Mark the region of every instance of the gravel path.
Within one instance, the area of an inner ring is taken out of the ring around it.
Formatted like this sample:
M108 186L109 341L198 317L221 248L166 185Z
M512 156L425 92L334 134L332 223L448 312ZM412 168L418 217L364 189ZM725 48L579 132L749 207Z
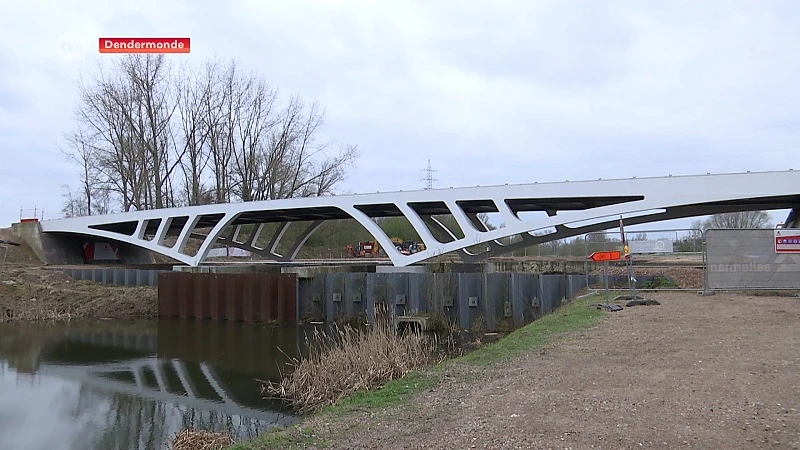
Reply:
M613 314L593 329L566 336L543 350L494 368L453 367L444 383L430 392L423 393L412 405L359 418L361 425L348 432L338 432L332 448L435 448L439 449L590 448L800 448L800 351L800 299L789 297L757 297L735 294L720 294L704 297L691 293L671 293L649 295L663 304L659 306L635 306ZM314 423L315 430L346 425Z

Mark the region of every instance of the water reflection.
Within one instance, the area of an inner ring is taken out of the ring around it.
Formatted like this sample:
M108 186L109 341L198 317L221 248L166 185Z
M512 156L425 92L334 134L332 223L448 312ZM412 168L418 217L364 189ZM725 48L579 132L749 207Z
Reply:
M277 380L289 359L305 351L302 347L303 327L274 327L231 322L184 320L161 320L136 322L105 321L74 323L66 325L26 324L0 324L0 449L161 449L182 428L189 427L231 432L237 439L250 438L270 427L295 421L280 404L260 399L256 379Z

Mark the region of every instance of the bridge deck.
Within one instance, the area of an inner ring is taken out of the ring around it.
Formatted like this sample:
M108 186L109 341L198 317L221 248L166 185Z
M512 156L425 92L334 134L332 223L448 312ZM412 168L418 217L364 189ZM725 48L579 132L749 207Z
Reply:
M617 227L621 216L627 225L734 211L792 209L800 205L800 171L782 171L557 182L318 197L184 207L45 221L41 222L42 232L76 234L130 243L196 266L202 262L213 244L218 243L241 248L277 261L292 261L312 233L325 221L350 218L357 221L373 235L395 265L403 266L458 250L464 260L471 261L539 243ZM426 250L412 255L402 255L374 220L380 217L406 217L426 245ZM309 222L283 255L277 251L290 225L297 222ZM476 216L481 213L499 213L505 226L491 231ZM202 243L197 254L186 253L186 244L189 238L201 239ZM244 240L239 239L242 225L257 224L257 229ZM446 226L435 216L452 215L457 225ZM476 254L466 249L477 244L487 244L488 251ZM264 241L260 240L266 224L277 224ZM500 238L519 236L515 244L502 244ZM178 236L175 246L164 243L166 236Z

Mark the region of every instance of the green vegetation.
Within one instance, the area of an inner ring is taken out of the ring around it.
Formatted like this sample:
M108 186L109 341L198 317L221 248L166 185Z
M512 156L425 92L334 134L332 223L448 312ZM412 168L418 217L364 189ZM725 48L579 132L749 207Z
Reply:
M565 333L587 328L595 324L606 315L605 311L587 307L593 303L597 303L599 295L571 301L544 317L515 331L499 341L461 357L445 361L431 367L411 372L402 378L390 381L377 390L357 392L343 399L335 405L327 406L313 417L348 425L327 428L324 436L314 431L313 427L304 423L284 428L276 428L251 441L234 445L231 450L291 449L312 446L326 446L327 440L335 437L330 430L337 427L336 433L345 433L361 426L360 422L346 419L350 415L367 411L374 411L391 406L401 409L415 394L437 387L446 368L454 364L465 364L483 366L505 361L546 345L554 338Z
M408 374L402 378L389 381L380 388L373 391L360 391L351 395L334 405L327 406L314 416L318 418L328 417L335 418L370 410L375 410L400 404L415 394L435 387L440 379L438 373L433 371L417 371ZM316 446L325 446L326 440L321 436L315 435L311 428L301 424L295 426L283 428L274 428L251 441L239 443L231 447L230 450L294 449L311 445ZM339 428L339 432L346 432L360 425L354 422Z
M676 288L680 287L678 283L671 278L664 276L656 275L652 280L642 283L640 287L642 289L655 289Z
M418 372L412 372L400 379L390 381L377 390L371 391L360 391L325 409L325 413L331 415L339 415L395 405L407 399L414 394L434 387L440 379L436 374L429 371Z
M578 300L577 299L528 325L515 331L493 344L482 348L458 358L457 361L479 365L486 365L510 359L520 355L524 352L544 346L555 336L568 332L586 328L596 323L606 312L587 306L591 303L597 301L597 297L593 296Z

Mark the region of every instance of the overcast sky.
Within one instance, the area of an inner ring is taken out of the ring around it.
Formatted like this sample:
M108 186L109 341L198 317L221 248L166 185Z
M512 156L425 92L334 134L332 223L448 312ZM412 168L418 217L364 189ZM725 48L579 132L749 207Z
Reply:
M238 59L243 66L258 72L283 93L319 100L327 109L326 136L359 145L362 156L342 190L359 193L424 187L422 170L430 158L440 187L639 176L790 169L797 157L800 140L800 56L800 3L793 1L463 1L409 1L263 0L217 2L199 1L29 1L3 1L0 12L0 146L4 160L0 168L0 227L19 219L19 208L43 207L47 217L61 210L63 185L77 182L77 171L59 152L63 134L72 127L78 74L91 75L98 60L115 57L97 53L97 37L191 37L192 54L169 57L199 63L208 58ZM64 51L63 42L76 43L82 40L88 48L84 59ZM785 211L774 216L783 221Z

